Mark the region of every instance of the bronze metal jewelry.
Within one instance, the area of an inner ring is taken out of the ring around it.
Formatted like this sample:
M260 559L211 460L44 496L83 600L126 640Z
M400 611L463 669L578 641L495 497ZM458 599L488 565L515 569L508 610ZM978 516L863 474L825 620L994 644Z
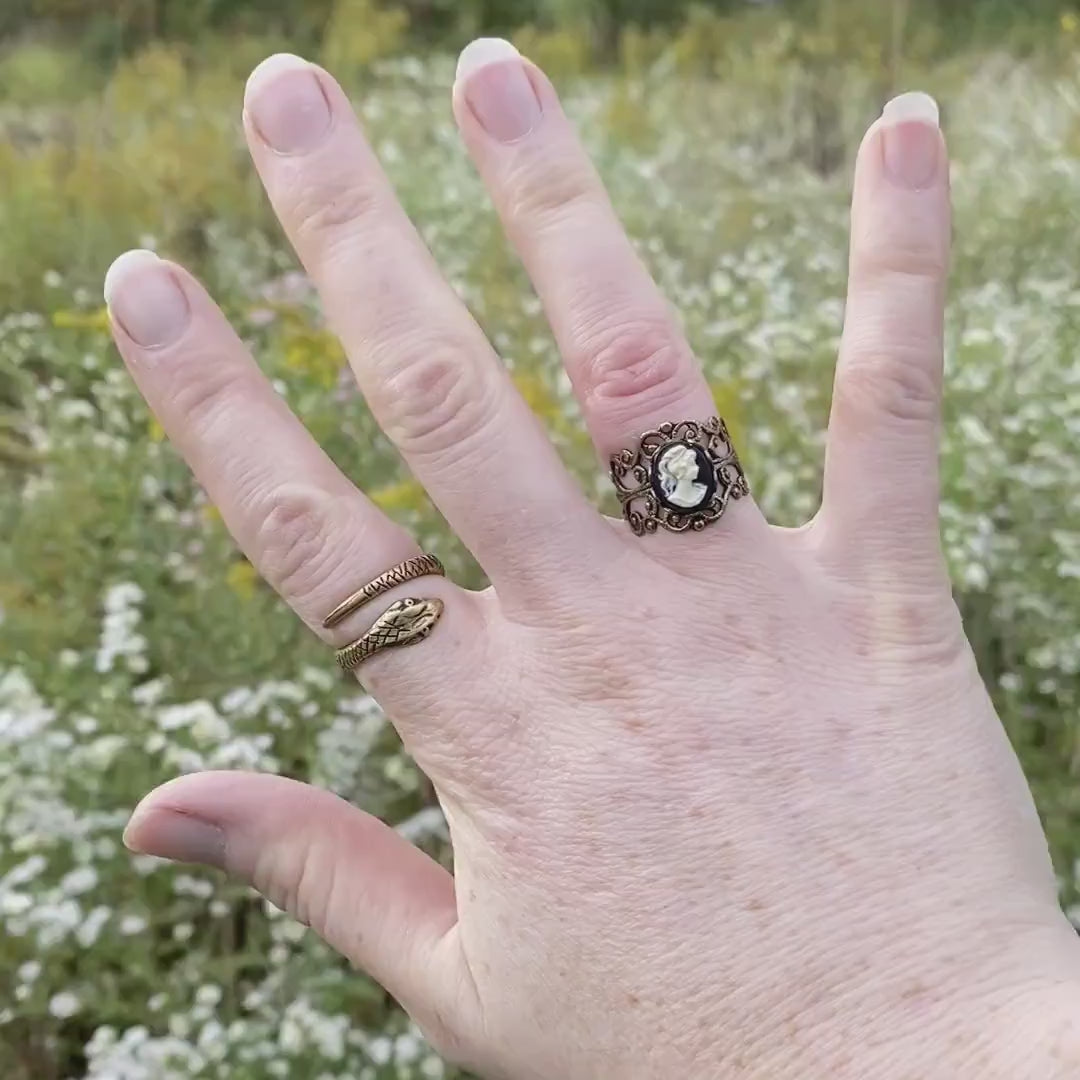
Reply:
M749 495L749 486L724 422L717 416L702 422L685 421L664 423L640 436L636 448L622 450L610 459L610 474L626 520L636 536L654 532L661 527L671 531L700 530L721 517L730 500Z
M439 559L433 554L427 553L404 560L379 576L350 596L335 608L323 621L322 626L328 629L337 625L370 601L387 592L396 586L423 576L445 576L445 570Z
M429 636L443 613L444 605L440 599L423 599L407 598L395 602L383 612L367 632L355 641L335 651L335 658L343 670L350 671L375 654L386 649L410 645L423 640Z

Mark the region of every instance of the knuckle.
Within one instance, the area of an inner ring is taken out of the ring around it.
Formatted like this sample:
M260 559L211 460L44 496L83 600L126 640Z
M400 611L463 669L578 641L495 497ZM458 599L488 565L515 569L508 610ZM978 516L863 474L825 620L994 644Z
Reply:
M338 176L296 186L290 201L290 214L300 244L318 249L334 245L344 236L351 235L357 223L370 219L377 211L378 197L373 188L352 176Z
M407 350L408 359L382 380L380 395L383 400L387 434L403 452L424 455L435 455L454 447L460 450L490 423L493 412L493 380L484 377L468 359L468 346L443 340L428 347L417 341Z
M206 356L201 363L177 364L178 377L168 391L172 408L200 436L220 423L232 423L234 410L240 409L247 379L228 359L216 356Z
M924 347L913 346L872 349L862 347L850 351L845 357L836 381L834 407L844 413L881 418L907 423L935 423L940 410L941 381L939 376L927 363L937 346L928 344Z
M312 846L300 844L285 844L267 848L255 862L252 872L252 885L276 907L288 913L305 926L322 928L318 910L314 909L313 901L325 902L318 889L313 888L314 867L315 857L312 853Z
M676 404L685 394L685 374L692 364L688 346L667 320L627 320L605 326L582 340L578 356L570 358L574 369L585 373L586 395L591 404L600 404L608 411L625 408L636 413L641 410L643 400L648 402L650 410L660 412L667 406Z
M906 278L920 280L941 281L946 277L948 269L948 257L944 246L908 237L892 237L887 235L864 246L854 260L853 274L869 282L887 281Z
M600 205L601 199L598 186L587 170L565 156L537 154L525 157L508 178L508 215L511 220L524 223L531 229L554 227L565 224L578 208Z
M257 523L253 543L253 560L267 579L275 588L292 601L313 593L321 582L327 580L332 571L332 547L327 538L330 534L325 494L303 485L292 484L278 486L271 492L256 499L251 512Z

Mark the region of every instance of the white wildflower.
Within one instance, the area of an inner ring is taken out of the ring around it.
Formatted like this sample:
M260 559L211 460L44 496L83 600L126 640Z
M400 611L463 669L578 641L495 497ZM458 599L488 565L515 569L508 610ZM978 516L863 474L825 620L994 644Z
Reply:
M393 1057L394 1045L390 1037L380 1036L373 1039L368 1043L367 1052L373 1062L377 1065L385 1065L390 1063Z
M145 638L136 632L141 618L139 606L146 597L141 588L133 583L127 582L111 586L106 592L104 599L105 613L97 653L95 657L95 670L102 675L114 670L118 660L124 660L129 667L136 670L143 667L143 654L147 646Z
M99 938L102 932L112 915L111 909L103 905L96 907L88 914L83 922L75 931L75 938L79 945L86 949L91 948Z
M61 892L74 896L81 895L92 890L97 886L99 879L98 873L93 867L83 866L70 871L61 878L59 885Z
M23 962L18 968L17 973L19 980L24 983L31 983L36 981L41 974L43 969L41 961L35 960Z
M141 706L153 706L158 703L168 687L168 679L164 677L159 677L139 684L131 690L131 700Z
M423 1062L420 1067L420 1071L423 1077L429 1080L442 1080L445 1076L445 1066L441 1060L434 1056L428 1056Z
M223 992L220 986L213 984L204 984L196 990L195 999L197 1005L213 1008L220 1004L223 998Z
M81 1003L78 997L73 993L64 991L55 995L50 1000L48 1006L50 1014L57 1018L65 1019L75 1015L80 1011Z
M173 891L178 895L191 896L202 899L206 899L213 895L214 889L212 882L205 878L198 878L188 874L177 874L173 880Z
M15 916L23 914L33 907L33 899L29 894L10 891L0 892L0 916Z
M282 1022L279 1030L278 1039L279 1044L286 1053L296 1055L304 1049L304 1037L302 1029L295 1019L287 1016Z
M97 411L91 403L83 399L74 398L61 401L57 408L57 416L63 421L69 422L79 420L95 419L97 415Z

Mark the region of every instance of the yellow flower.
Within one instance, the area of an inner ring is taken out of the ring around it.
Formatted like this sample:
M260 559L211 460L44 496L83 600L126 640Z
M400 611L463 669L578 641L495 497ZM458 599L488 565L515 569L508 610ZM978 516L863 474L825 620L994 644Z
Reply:
M245 560L240 560L231 564L226 572L225 579L228 586L236 595L245 600L249 600L254 596L258 575L251 563Z
M543 420L555 420L560 414L559 404L547 383L539 374L532 372L520 372L515 374L513 380L519 392L533 412Z
M107 331L110 326L110 321L107 307L103 307L91 312L65 309L61 309L53 312L51 317L54 327L64 329L85 329L101 331Z
M419 509L423 504L426 496L423 488L415 479L411 478L403 481L385 486L370 493L371 500L384 511L390 512L406 509Z
M742 428L742 411L738 384L734 382L730 383L722 383L715 381L711 381L710 386L717 409L717 413L726 423L733 442L737 445L740 440Z
M299 371L306 371L311 363L311 352L305 343L293 341L286 346L284 358L285 366L292 370Z
M336 385L339 372L345 361L344 351L335 336L326 331L302 327L289 341L285 350L284 363L287 368L307 375L329 390Z
M1060 24L1063 31L1068 34L1074 34L1080 26L1080 18L1075 12L1067 11L1060 16Z
M220 512L215 504L207 502L201 509L201 514L204 520L209 523L217 523L222 520Z
M165 438L165 433L164 429L156 417L150 417L148 424L148 436L152 442L162 442Z

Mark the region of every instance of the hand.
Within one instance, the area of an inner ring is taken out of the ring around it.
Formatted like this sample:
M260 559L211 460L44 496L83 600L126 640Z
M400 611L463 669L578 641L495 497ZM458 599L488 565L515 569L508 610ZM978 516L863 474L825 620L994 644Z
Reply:
M269 775L206 774L182 777L146 797L126 832L132 849L223 867L290 911L390 989L444 1054L488 1076L569 1080L693 1077L802 1078L1063 1077L1080 1067L1080 947L1056 903L1054 880L1032 799L978 675L953 602L939 546L937 465L949 208L946 154L932 101L917 94L898 99L872 127L858 155L847 319L837 374L821 512L802 530L772 529L748 497L703 531L639 536L599 515L573 483L487 342L436 268L393 196L341 90L326 73L292 57L271 58L249 82L244 120L253 158L279 217L316 286L374 414L494 584L479 595L432 577L388 593L442 599L446 611L429 640L372 657L360 671L438 792L456 855L454 879L385 826L325 792ZM142 252L119 259L105 285L118 345L140 388L253 562L307 624L336 647L356 638L376 617L367 607L330 632L321 619L351 590L419 549L338 472L272 390L204 291L181 269ZM625 237L547 79L502 42L467 49L453 96L460 129L546 308L598 453L604 460L665 420L706 420L714 403L689 347Z

